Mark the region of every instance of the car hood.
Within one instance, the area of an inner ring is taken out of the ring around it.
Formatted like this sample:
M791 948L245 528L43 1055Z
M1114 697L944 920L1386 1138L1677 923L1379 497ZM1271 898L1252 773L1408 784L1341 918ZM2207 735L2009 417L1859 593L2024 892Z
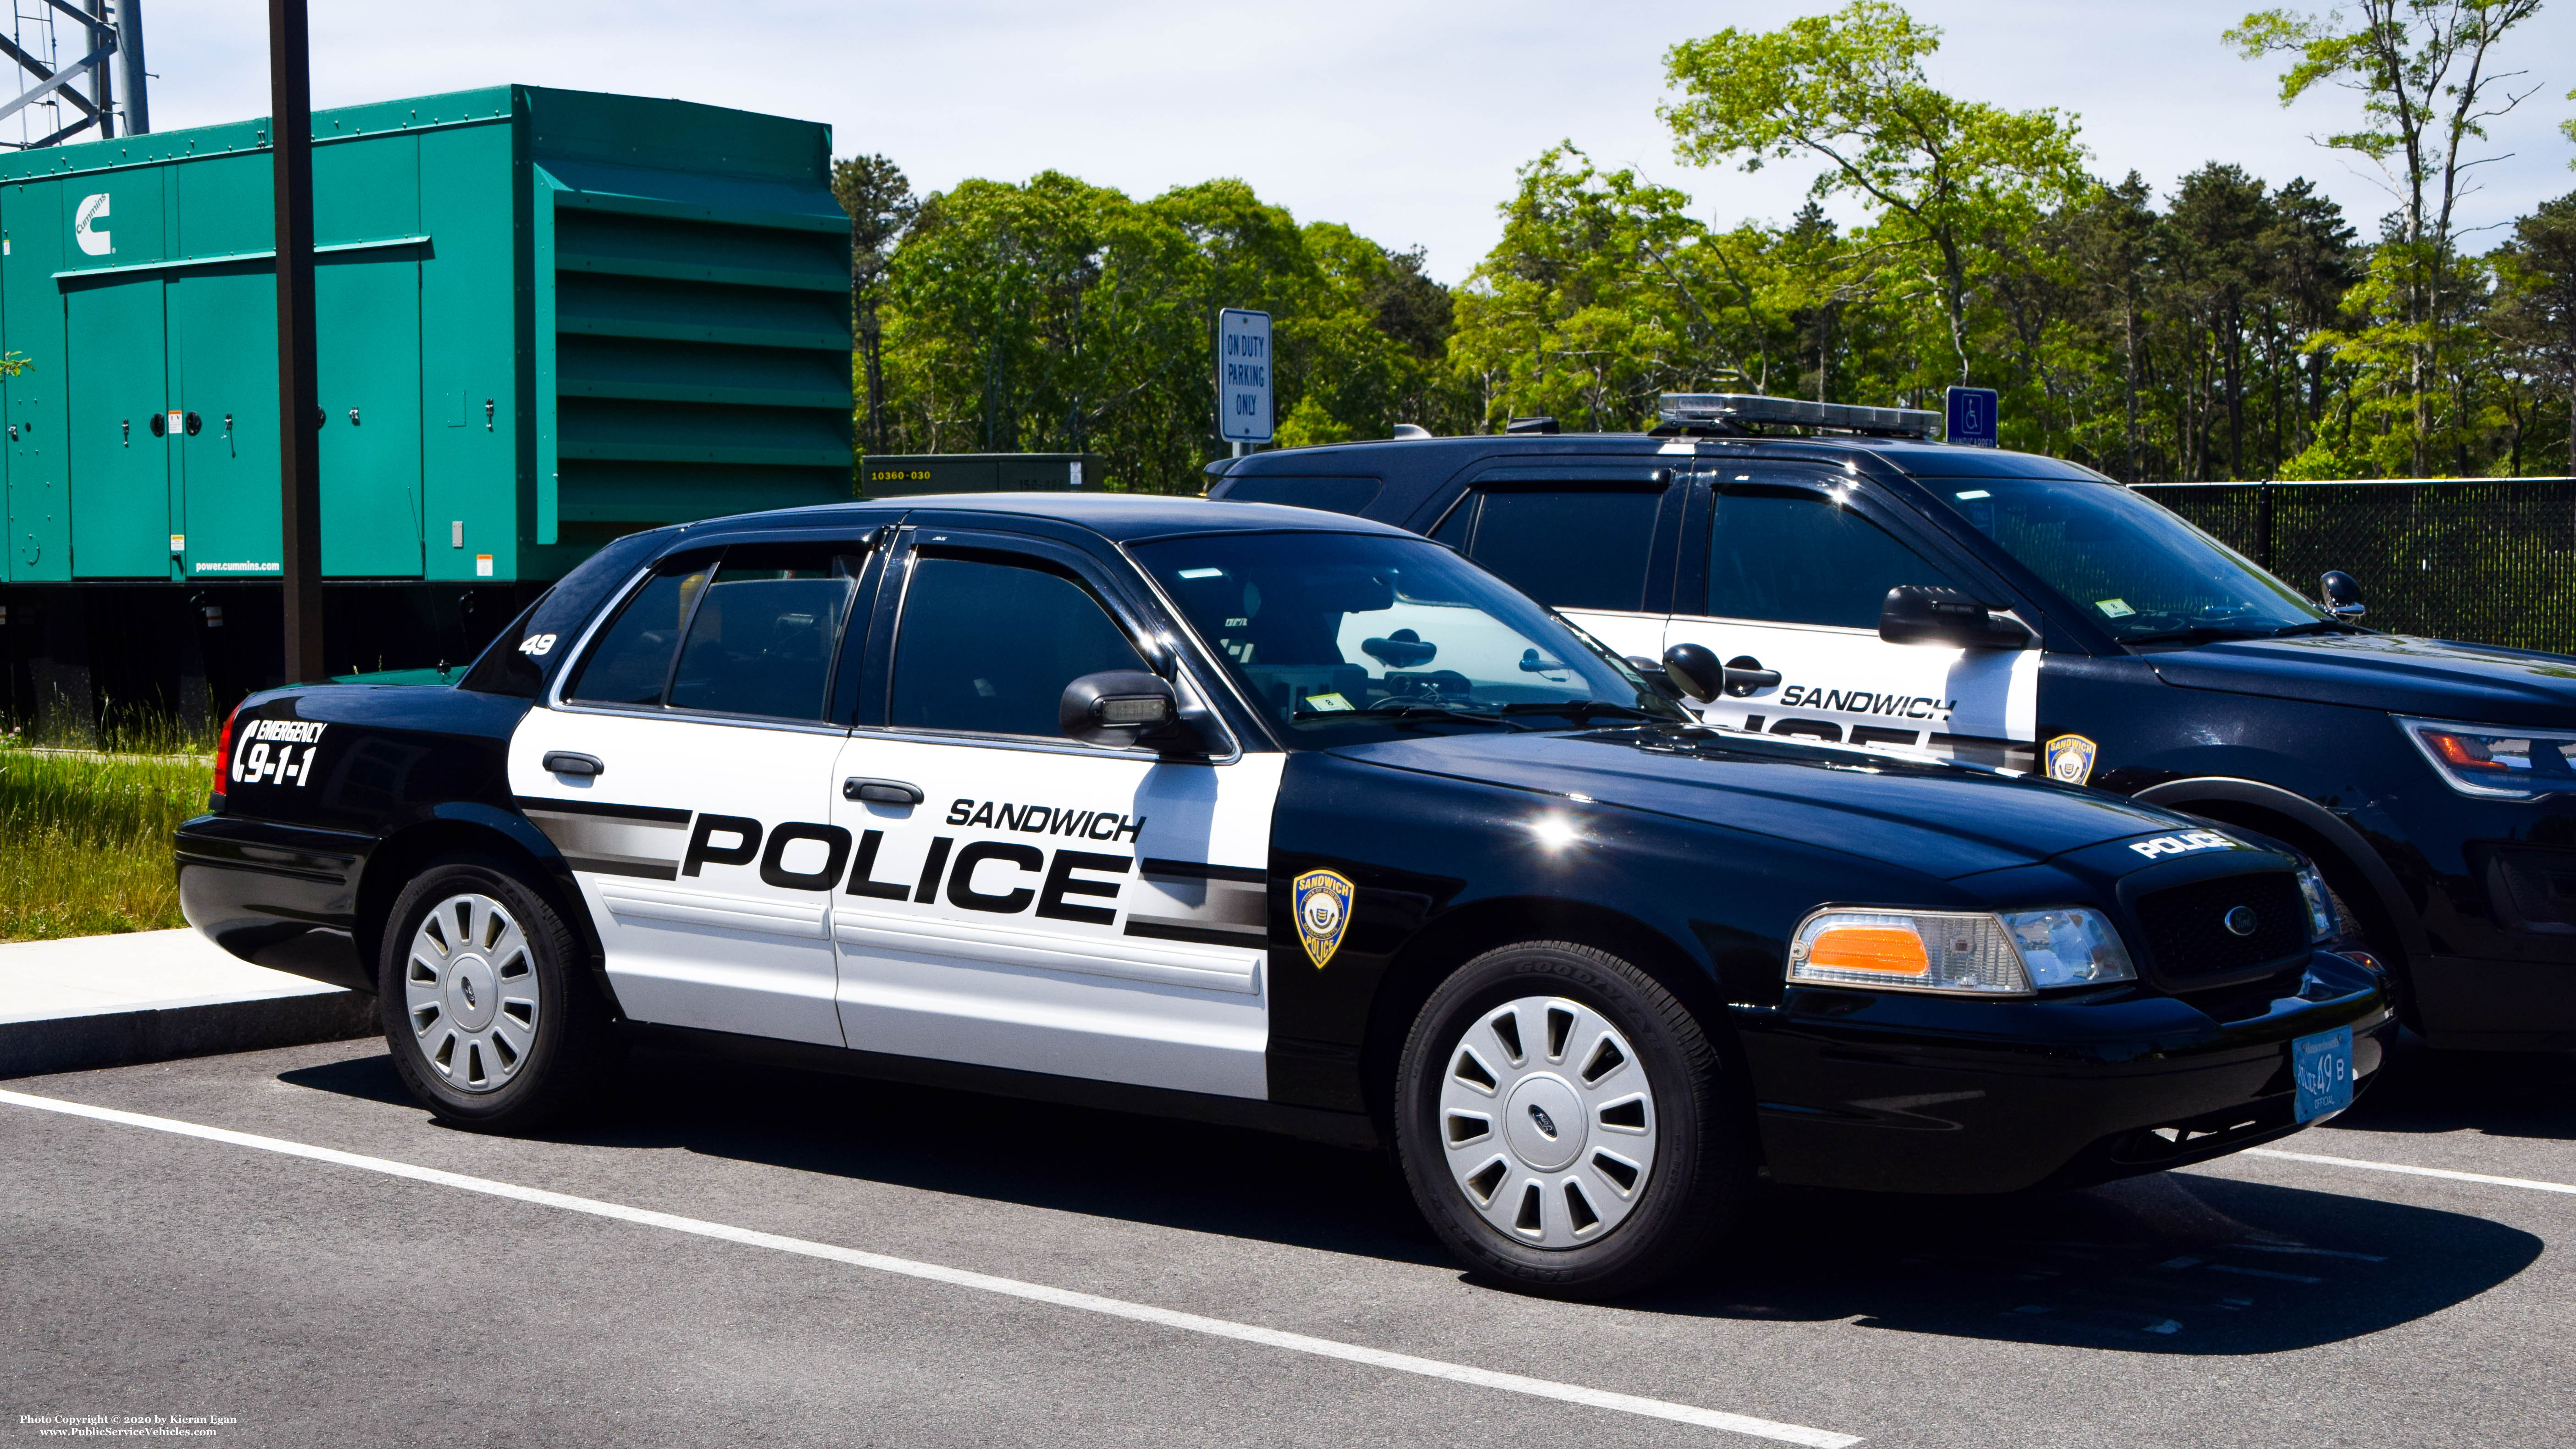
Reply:
M2576 725L2576 658L2533 651L2394 635L2346 635L2221 642L2144 656L2161 680L2180 687L2282 698L2457 720L2536 726Z
M1563 734L1458 733L1341 747L1334 754L1381 765L1596 801L1781 838L1911 867L1943 880L2028 864L2083 847L2191 824L2172 814L2105 795L1987 771L1719 731L1634 728Z

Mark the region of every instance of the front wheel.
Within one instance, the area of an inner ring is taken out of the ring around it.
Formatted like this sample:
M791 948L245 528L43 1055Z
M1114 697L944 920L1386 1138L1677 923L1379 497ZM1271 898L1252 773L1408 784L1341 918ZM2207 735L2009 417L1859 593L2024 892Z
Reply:
M547 899L499 860L461 856L434 863L402 890L391 911L378 971L379 1011L396 1066L412 1094L440 1118L463 1126L520 1131L557 1118L590 1101L615 1064L615 1044L607 1014L586 977L576 937Z
M1719 1236L1747 1193L1749 1155L1725 1098L1714 1046L1689 1010L1649 974L1606 952L1571 942L1531 942L1498 948L1472 960L1435 991L1418 1016L1399 1063L1397 1151L1418 1205L1450 1249L1471 1266L1527 1291L1572 1298L1608 1298L1682 1272Z

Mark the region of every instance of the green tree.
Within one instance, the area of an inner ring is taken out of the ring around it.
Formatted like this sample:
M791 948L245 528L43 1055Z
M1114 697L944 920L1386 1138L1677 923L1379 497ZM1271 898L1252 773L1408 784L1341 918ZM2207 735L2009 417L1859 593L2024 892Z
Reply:
M1050 171L1019 185L975 179L928 198L892 253L885 278L889 437L904 450L1067 450L1105 453L1110 486L1143 491L1196 492L1202 464L1225 449L1216 435L1212 340L1215 310L1230 305L1271 311L1277 343L1275 394L1285 440L1312 442L1385 435L1409 413L1445 425L1459 413L1445 363L1449 309L1446 291L1421 274L1419 254L1393 253L1338 225L1303 226L1235 180L1178 188L1145 202Z
M2266 184L2234 165L2211 163L2185 177L2165 220L2164 285L2172 312L2186 333L2191 384L2183 394L2184 477L2208 477L2215 442L2213 409L2226 420L2227 477L2243 478L2249 305L2268 287L2268 250L2263 244L2273 221Z
M1489 426L1513 415L1547 414L1590 429L1634 427L1651 420L1658 393L1763 385L1772 351L1763 333L1787 330L1787 317L1762 314L1760 288L1742 275L1763 249L1758 232L1749 230L1734 256L1688 213L1685 194L1646 182L1627 169L1603 173L1568 142L1552 148L1521 169L1519 190L1503 208L1504 235L1458 296L1452 360L1476 393Z
M1886 0L1856 0L1828 16L1803 18L1773 32L1749 33L1732 28L1668 50L1667 79L1685 98L1660 108L1684 159L1704 165L1735 157L1748 172L1772 161L1803 159L1824 164L1810 191L1818 199L1841 193L1858 196L1876 217L1881 242L1907 254L1924 270L1962 383L1971 374L1970 315L1973 289L1997 261L1995 241L2027 229L2044 210L2076 200L2089 188L2074 120L2051 109L2017 112L1950 97L1931 86L1922 61L1939 48L1940 33Z
M2459 310L2452 289L2475 285L2457 268L2456 210L2471 187L2469 172L2484 159L2469 152L2486 135L2485 126L2534 92L2514 93L2510 83L2521 73L2498 70L2498 50L2507 33L2538 10L2541 0L2359 0L2356 21L2348 25L2341 11L2320 16L2279 9L2252 12L2224 37L2248 59L2278 54L2291 59L2279 82L2284 107L2320 86L2337 86L2360 97L2361 125L2320 139L2325 145L2364 156L2377 165L2398 205L2391 233L2374 260L2374 277L2396 306L2366 349L2375 365L2404 367L2414 474L2427 473L2440 426L2436 419L2452 316Z
M831 174L832 192L850 218L854 338L865 444L871 452L885 452L886 436L882 324L883 283L893 248L919 209L904 173L887 157L871 154L834 162Z
M2576 470L2576 193L2545 203L2515 224L2514 237L2494 253L2502 288L2493 319L2497 334L2521 370L2554 393L2567 405L2570 468Z

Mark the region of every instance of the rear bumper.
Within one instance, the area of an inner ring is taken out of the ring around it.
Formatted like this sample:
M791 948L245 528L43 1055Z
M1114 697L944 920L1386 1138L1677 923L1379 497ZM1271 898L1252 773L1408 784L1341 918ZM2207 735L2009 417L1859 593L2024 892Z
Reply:
M2222 1023L2171 997L2009 1003L1794 989L1781 1009L1738 1009L1735 1021L1755 1090L1760 1138L1773 1180L1783 1183L1894 1192L1993 1193L2103 1181L2201 1161L2298 1130L2288 1048L2295 1039L2351 1026L2357 1089L2368 1086L2397 1027L2381 977L2355 962L2318 952L2296 994L2279 997L2258 1015Z
M358 875L374 839L345 833L220 816L201 816L183 823L174 837L180 907L187 922L233 955L258 965L369 993L375 990L374 972L363 960L354 940Z

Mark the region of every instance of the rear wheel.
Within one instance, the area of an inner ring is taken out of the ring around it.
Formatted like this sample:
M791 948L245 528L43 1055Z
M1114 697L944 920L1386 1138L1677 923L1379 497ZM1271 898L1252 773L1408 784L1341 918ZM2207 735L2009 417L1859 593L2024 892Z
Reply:
M615 1046L606 1012L582 970L577 939L550 902L501 861L461 856L433 863L403 890L391 911L379 971L379 1011L397 1068L410 1091L442 1120L498 1130L521 1130L555 1119L587 1103L615 1064Z
M1418 1016L1399 1066L1397 1150L1417 1203L1448 1246L1471 1266L1528 1291L1575 1298L1613 1297L1683 1271L1719 1236L1748 1190L1749 1157L1725 1101L1714 1048L1691 1012L1649 974L1606 952L1571 942L1531 942L1499 948L1470 961L1436 991Z

